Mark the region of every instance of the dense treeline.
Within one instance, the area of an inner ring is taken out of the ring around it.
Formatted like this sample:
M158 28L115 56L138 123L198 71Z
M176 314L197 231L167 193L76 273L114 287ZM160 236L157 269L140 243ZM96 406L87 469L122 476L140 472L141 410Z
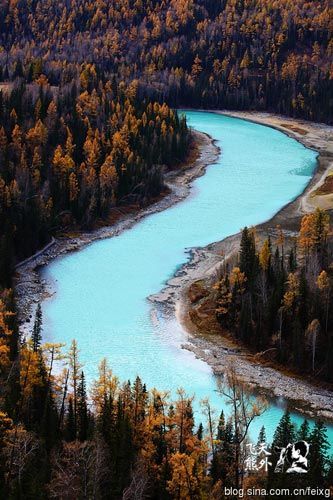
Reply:
M43 76L28 87L20 81L9 95L0 95L0 285L10 286L12 263L29 255L48 241L50 234L60 227L75 223L88 228L99 218L107 219L111 209L117 205L144 205L159 195L164 188L163 169L176 165L187 153L188 135L185 119L180 119L167 105L137 100L135 84L128 88L98 79L94 66L85 65L78 79L63 87L52 89Z
M329 487L333 480L333 462L329 459L326 429L320 421L311 430L306 420L298 430L286 412L275 432L271 446L266 442L265 429L261 430L257 443L271 450L267 470L258 464L259 469L246 467L250 456L248 446L258 436L249 435L248 425L265 411L266 403L250 396L231 368L226 375L226 384L219 388L229 405L228 414L221 413L219 419L207 400L201 402L206 425L195 423L193 413L193 398L179 389L175 401L166 393L147 389L138 377L133 383L119 383L104 359L100 364L98 377L93 383L88 397L83 367L80 362L77 344L74 340L66 354L60 344L41 344L42 320L40 306L37 310L32 337L21 345L19 356L10 349L16 334L12 329L12 315L4 310L4 297L0 309L1 344L0 349L0 388L11 386L11 391L0 393L0 496L9 500L31 498L37 499L56 498L64 500L88 499L176 499L188 500L233 498L224 492L224 488L233 487ZM283 472L274 474L274 467L279 457L275 449L301 439L310 443L309 472L306 477L289 477Z
M136 0L108 1L77 0L53 2L49 0L17 1L2 0L0 16L0 65L3 80L24 76L29 83L42 73L46 74L52 85L64 84L71 80L78 64L91 62L105 75L127 83L137 82L141 93L173 105L203 107L270 110L299 117L332 123L333 117L333 43L332 39L333 21L332 5L329 0L305 2L301 0L190 0L140 1Z
M233 335L256 351L269 350L270 355L279 362L289 366L301 373L308 373L329 382L333 382L333 351L332 254L332 241L329 235L330 229L329 214L317 208L316 212L303 216L298 240L286 250L283 232L279 229L275 249L268 238L257 251L256 239L254 230L245 228L242 233L238 263L232 270L226 269L214 287L216 306L216 316L223 329L231 331Z
M163 171L185 159L190 137L185 123L169 106L188 106L271 110L303 118L333 122L332 11L329 1L275 0L148 0L95 1L87 0L0 0L0 497L8 499L34 498L187 499L223 498L225 486L268 485L286 486L285 475L244 472L249 423L264 410L264 404L253 400L231 370L226 385L221 391L230 403L231 412L216 419L207 401L202 404L209 426L195 425L191 398L180 389L174 402L165 392L148 391L139 378L132 383L119 383L104 360L89 395L75 340L66 354L61 344L42 344L42 316L38 306L31 340L19 337L12 283L13 265L45 244L58 229L70 226L90 228L101 219L110 223L112 210L121 205L144 206L163 192ZM253 233L244 229L238 268L226 273L216 286L218 320L254 349L277 348L278 360L332 382L332 263L327 216L319 211L303 220L298 250L285 254L282 239L275 252L268 240L258 254ZM319 421L310 431L306 422L296 430L286 412L275 433L272 450L300 438L311 442L309 485L326 487L333 484L332 465L328 458L325 429Z

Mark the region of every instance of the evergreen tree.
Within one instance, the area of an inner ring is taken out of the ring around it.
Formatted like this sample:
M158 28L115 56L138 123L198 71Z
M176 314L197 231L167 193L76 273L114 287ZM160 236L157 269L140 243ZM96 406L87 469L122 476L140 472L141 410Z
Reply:
M67 441L74 441L76 438L76 430L74 414L73 403L72 398L69 398L69 399L65 424L64 434Z
M87 402L86 389L85 378L82 370L81 374L77 392L77 436L80 441L85 441L88 436L89 424L89 420Z
M231 486L233 482L234 469L235 465L234 448L234 436L231 421L225 422L224 412L222 410L220 417L217 431L215 453L212 459L210 470L210 474L214 483L221 480L223 485Z
M289 443L293 443L295 439L296 434L295 433L295 427L291 420L289 410L286 410L279 423L276 429L273 437L272 448L277 447L285 447Z
M317 421L310 435L309 469L308 476L309 481L312 486L320 486L324 485L325 477L327 473L327 469L329 464L327 455L327 451L329 447L327 437L327 431L322 421Z
M121 494L128 480L129 475L134 456L134 451L131 425L130 420L123 407L123 403L121 398L118 399L115 427L115 435L111 445L112 467L112 481L115 494Z
M223 446L225 445L224 441L225 437L225 422L224 413L222 409L219 420L216 437L215 452L213 455L210 469L210 473L214 484L220 479L221 475L221 463Z
M245 273L250 285L252 284L258 268L258 258L256 252L254 233L246 227L242 231L240 246L239 265L241 271Z
M42 338L42 313L41 306L39 303L37 306L32 336L33 347L33 351L36 352L39 350L41 344Z
M328 471L326 481L327 479L327 484L332 490L333 480L333 457L331 457L328 464Z
M15 67L14 73L13 74L13 78L22 78L23 76L23 68L21 60L19 59L16 64Z
M278 473L274 471L280 456L281 449L285 448L289 443L292 444L295 440L296 435L294 426L291 420L289 410L286 410L279 423L275 431L271 447L271 452L270 461L272 464L268 471L267 484L267 488L279 488L286 487L286 485L293 487L293 478L288 477L283 473ZM282 496L283 499L287 499L289 496Z
M300 440L308 441L309 439L310 431L310 427L308 421L305 419L302 424L300 428L297 433L297 439Z
M301 323L298 317L295 318L292 324L292 344L293 360L294 368L299 370L303 367L304 351L304 333L301 326Z
M294 443L296 435L294 425L291 420L289 410L286 410L279 423L274 433L271 448L272 454L271 458L272 466L269 470L269 481L270 485L274 485L279 484L280 480L278 477L282 475L274 473L274 469L280 456L280 450L286 447L290 443Z
M307 326L309 321L308 318L309 311L308 298L309 293L307 281L305 272L305 268L302 268L300 276L299 293L299 307L298 316L301 323L301 326L304 330Z
M217 440L221 442L223 442L225 435L225 422L224 411L222 410L220 415L219 420L217 432Z
M288 260L288 271L290 272L294 272L297 268L297 264L296 249L296 245L295 247L291 249Z
M264 426L262 426L259 433L258 437L257 446L258 446L262 443L267 443L266 431Z
M201 441L202 441L203 437L203 425L201 422L198 427L197 434L198 439Z

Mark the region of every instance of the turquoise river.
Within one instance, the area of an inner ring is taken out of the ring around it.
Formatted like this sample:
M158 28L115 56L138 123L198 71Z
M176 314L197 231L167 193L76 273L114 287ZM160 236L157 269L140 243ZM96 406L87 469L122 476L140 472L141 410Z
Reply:
M208 167L205 175L194 181L188 198L159 213L152 214L118 236L95 242L81 250L57 259L44 269L43 276L54 284L56 293L43 304L45 340L70 343L73 338L77 339L86 375L91 380L97 373L99 363L103 356L107 358L114 372L121 380L134 379L138 374L148 386L175 392L177 387L183 387L188 394L194 394L198 411L200 400L207 396L219 412L223 407L228 414L228 407L216 390L216 380L207 364L195 358L192 353L179 347L188 338L173 316L167 317L146 298L161 290L165 283L188 258L188 248L203 246L237 232L246 225L254 225L270 218L283 206L295 198L307 185L316 166L316 153L280 132L271 128L246 121L208 112L186 111L188 122L192 127L213 137L222 151L217 163ZM260 426L264 423L269 439L284 411L285 402L273 400L265 413L252 424L251 432L255 440ZM329 442L333 445L333 426L328 426ZM298 425L303 419L295 411L292 418Z

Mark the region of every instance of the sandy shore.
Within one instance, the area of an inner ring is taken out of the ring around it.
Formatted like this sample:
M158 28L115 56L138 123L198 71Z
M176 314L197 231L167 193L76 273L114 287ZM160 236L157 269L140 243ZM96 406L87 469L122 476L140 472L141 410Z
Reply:
M81 232L75 237L52 238L51 242L35 254L17 265L14 279L14 283L17 302L18 316L21 337L31 336L35 313L38 304L44 299L54 294L51 283L47 283L41 276L40 270L53 260L69 252L77 251L89 244L97 240L113 237L130 228L144 217L166 209L187 197L191 188L191 182L196 178L204 174L206 167L214 163L219 155L219 148L215 145L213 140L205 134L193 131L196 151L194 162L179 169L169 172L165 177L165 182L170 192L157 202L137 212L126 215L113 225L88 232Z
M160 293L151 297L152 301L166 305L174 310L183 327L189 334L189 341L182 347L193 352L196 356L209 364L217 375L223 374L227 365L232 364L239 376L244 382L269 396L286 398L292 402L292 406L300 411L313 417L320 417L333 421L333 393L292 375L288 375L262 363L248 351L233 341L215 333L213 328L208 332L194 324L191 318L192 305L189 299L189 288L199 281L203 286L211 284L217 277L224 262L233 258L239 248L240 232L220 242L213 243L203 248L193 249L190 261L179 270ZM324 185L328 178L333 172L333 128L322 124L317 124L264 113L238 112L227 112L223 114L248 120L278 129L307 146L318 151L318 166L311 181L302 194L282 209L270 220L257 226L256 231L258 238L265 238L269 233L273 241L276 236L276 226L280 225L286 235L295 236L303 213L312 211L317 206L327 209L333 209L333 194L321 193L320 187Z

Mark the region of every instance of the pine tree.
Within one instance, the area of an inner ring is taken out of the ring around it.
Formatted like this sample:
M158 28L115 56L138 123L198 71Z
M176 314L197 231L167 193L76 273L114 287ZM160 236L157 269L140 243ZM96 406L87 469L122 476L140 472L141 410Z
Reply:
M79 351L76 340L73 340L70 347L69 356L69 362L72 382L73 394L73 398L72 402L73 406L73 415L75 432L75 436L77 436L77 423L78 411L77 413L78 405L78 386L80 378L80 373L81 365L79 361Z
M257 444L258 446L262 443L266 443L267 442L266 431L264 426L262 426L259 433L258 438Z
M197 438L200 440L198 441L202 441L203 437L203 425L201 422L198 427L197 434Z
M65 439L68 441L74 441L76 438L76 430L74 414L73 403L72 398L69 398L68 404L67 413L65 421L65 427L64 431Z
M294 442L295 438L295 427L291 420L289 410L286 410L279 423L276 429L273 437L272 448L275 446L280 447L284 447L288 444Z
M210 473L214 484L221 478L221 463L223 446L225 445L224 441L225 435L225 422L224 413L222 409L219 420L216 437L215 453L213 455L210 469Z
M308 287L306 276L304 267L303 267L300 275L299 292L299 308L298 313L302 328L304 329L307 327L308 323L309 306L308 301L309 292Z
M77 392L77 436L80 441L85 441L88 436L89 420L87 402L86 387L84 373L82 370L81 374Z
M294 425L291 421L289 410L286 410L279 423L275 431L271 447L271 452L270 461L272 464L268 471L267 484L267 488L281 488L286 486L286 480L289 487L290 479L292 484L293 478L288 477L283 473L279 473L275 472L275 468L280 456L280 450L286 447L289 443L292 444L295 440L296 434ZM283 496L282 498L287 498L289 497Z
M309 481L312 486L322 486L324 483L325 477L329 463L328 462L327 451L329 447L327 437L327 431L322 421L317 421L310 435L309 469L308 476Z
M222 409L219 419L217 434L216 439L221 442L222 442L225 436L225 419L223 410Z
M252 231L245 227L242 232L241 240L240 245L240 251L239 260L240 258L239 266L241 271L244 272L250 284L252 283L257 271L258 267L258 258L256 254L255 240L253 231Z
M294 443L296 435L294 425L291 420L289 410L286 410L279 423L274 433L271 448L272 453L271 460L273 466L269 469L268 480L271 487L275 486L279 486L282 479L279 477L284 475L274 473L274 469L278 460L280 456L280 449L284 448L290 443Z
M310 427L308 421L305 419L302 424L300 428L297 433L297 438L300 440L308 441L309 439L310 431Z
M232 423L231 421L225 422L224 412L222 410L220 417L217 431L215 453L211 463L210 472L214 485L217 481L221 480L224 485L229 486L233 485L233 479L235 464L234 441L234 437Z
M331 488L332 490L333 480L333 457L331 457L329 461L328 468L327 478L326 479L327 483Z
M36 352L40 349L42 337L41 333L42 331L42 313L41 306L39 303L37 306L32 336L33 347L33 351Z
M13 78L22 78L23 76L23 68L21 60L19 59L16 64L15 66L15 70L13 76Z
M133 422L134 429L136 430L137 426L143 421L145 414L145 406L147 395L145 387L142 383L140 377L136 377L136 379L133 385L132 394L133 403L134 407Z
M296 249L296 245L295 247L291 249L288 259L288 271L291 272L295 272L295 271L297 268L297 264Z

